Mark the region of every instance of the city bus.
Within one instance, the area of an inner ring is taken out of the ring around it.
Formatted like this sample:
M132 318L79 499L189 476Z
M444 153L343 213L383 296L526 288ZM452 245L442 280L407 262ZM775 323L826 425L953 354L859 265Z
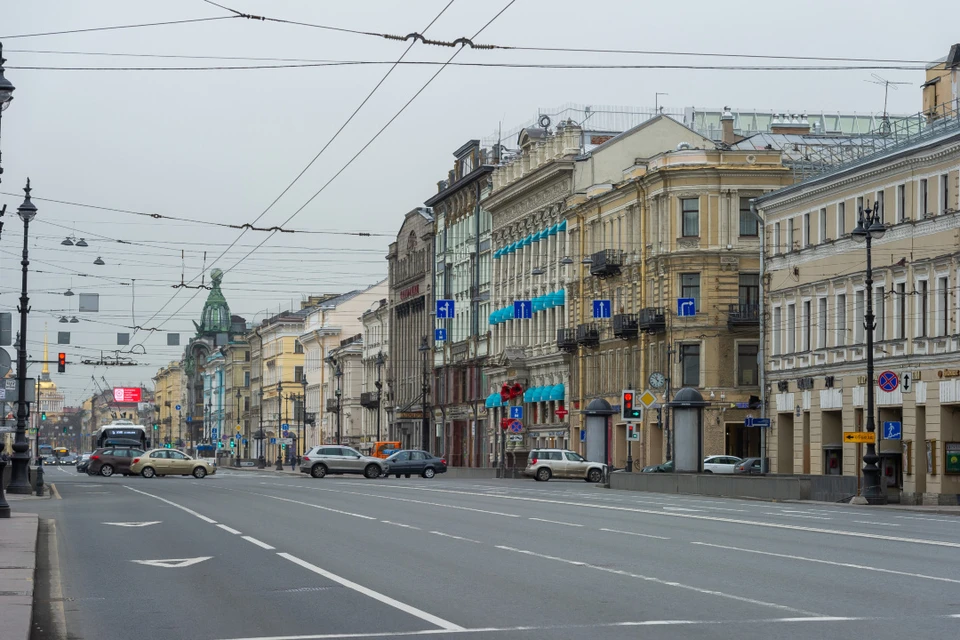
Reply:
M93 448L97 449L109 446L131 446L145 450L150 447L147 429L142 425L136 425L128 420L116 420L111 423L100 427L93 435Z

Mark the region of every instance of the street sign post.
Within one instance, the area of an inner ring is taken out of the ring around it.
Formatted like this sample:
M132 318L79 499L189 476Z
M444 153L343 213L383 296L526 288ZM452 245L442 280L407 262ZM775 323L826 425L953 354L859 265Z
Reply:
M523 435L517 434L508 434L508 441L513 442L522 442L523 440Z
M455 300L445 300L441 299L436 301L436 315L437 319L453 319L455 316Z
M593 300L593 318L597 319L610 318L611 316L612 305L610 300L599 299L597 300Z
M181 405L177 404L175 407L176 412L181 410Z
M858 443L863 444L875 442L876 436L875 432L843 432L843 441L846 443Z
M513 420L509 425L509 430L514 433L519 433L522 431L523 427L522 423L518 420Z
M532 304L531 300L514 300L514 319L528 319L532 318Z
M510 406L509 417L515 420L523 420L523 406Z
M899 385L899 379L896 373L888 370L881 373L878 377L877 382L878 386L881 390L889 393L894 391Z
M912 389L913 383L913 379L911 374L907 371L900 373L900 384L902 393L909 393Z
M890 440L902 440L902 423L899 421L885 421L883 424L883 439Z
M656 396L650 390L646 390L639 396L639 400L645 408L650 408L657 400Z
M446 341L447 337L447 330L444 328L436 328L435 331L435 342L442 342Z
M212 427L211 430L211 438L214 440L218 439L218 428L216 427Z
M688 317L696 315L696 302L694 298L677 298L677 317Z

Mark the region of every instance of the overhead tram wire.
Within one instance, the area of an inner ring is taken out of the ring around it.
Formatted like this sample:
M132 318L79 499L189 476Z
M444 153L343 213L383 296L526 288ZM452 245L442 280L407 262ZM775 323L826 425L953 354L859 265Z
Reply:
M86 28L58 31L32 33L22 34L6 35L0 36L0 40L9 40L13 39L85 33L114 30L129 29L162 26L176 25L217 21L242 17L237 15L220 16L148 23L143 23Z
M447 60L393 116L326 182L302 205L287 218L280 226L286 225L298 215L335 180L368 148L380 137L383 133L414 101L464 49L460 46ZM474 38L478 36L516 2L516 0L510 0L505 6L474 34ZM272 238L274 234L271 234L234 264L226 272L235 268Z
M416 42L411 42L407 48L356 108L347 119L314 157L287 186L253 222L254 225L273 208L276 203L286 194L337 138L340 134L379 89L411 49ZM219 262L242 238L246 233L247 229L245 227L229 246L211 263L211 267ZM445 12L453 4L454 0L450 0L430 22L425 29L429 29ZM179 288L174 294L147 322L151 322L181 292ZM213 4L235 14L239 17L244 15L237 11L206 0L209 4ZM199 290L176 312L177 314L188 304L197 297ZM277 232L273 230L267 238L270 238ZM190 280L191 284L196 278ZM161 322L160 327L165 323Z

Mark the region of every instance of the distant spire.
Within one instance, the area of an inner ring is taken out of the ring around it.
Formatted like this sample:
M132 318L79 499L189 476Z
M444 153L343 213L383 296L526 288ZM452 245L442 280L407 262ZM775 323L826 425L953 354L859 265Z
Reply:
M42 373L43 379L49 379L50 371L49 373L48 360L49 360L48 353L47 328L45 323L44 341L43 360L43 364Z

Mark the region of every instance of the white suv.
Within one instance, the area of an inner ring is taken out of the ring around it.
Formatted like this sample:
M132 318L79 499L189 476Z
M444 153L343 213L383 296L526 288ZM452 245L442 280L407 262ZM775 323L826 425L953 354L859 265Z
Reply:
M529 453L527 465L524 471L524 475L534 478L538 481L548 481L551 477L581 479L589 482L600 482L603 478L605 465L588 461L577 453L569 450L557 449L536 449Z
M384 471L383 460L363 455L351 447L336 445L321 445L312 448L304 454L301 460L300 469L301 473L308 473L315 478L324 478L328 473L339 474L361 474L368 478L372 479L380 477Z

